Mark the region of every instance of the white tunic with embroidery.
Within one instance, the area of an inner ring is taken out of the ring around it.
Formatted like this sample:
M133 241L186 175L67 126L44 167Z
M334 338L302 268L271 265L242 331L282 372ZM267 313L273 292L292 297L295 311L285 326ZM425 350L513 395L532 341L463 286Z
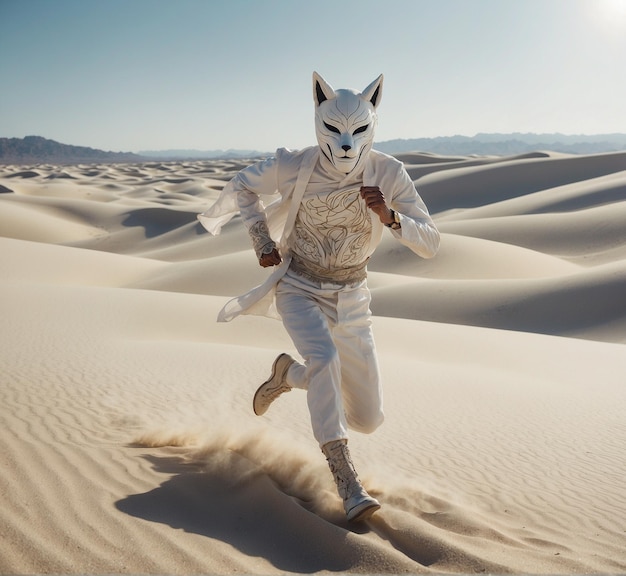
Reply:
M365 278L365 265L367 261L372 232L372 223L370 212L360 194L360 182L339 186L336 180L327 172L318 163L307 185L295 219L291 252L292 257L291 268L298 273L317 281L357 282Z

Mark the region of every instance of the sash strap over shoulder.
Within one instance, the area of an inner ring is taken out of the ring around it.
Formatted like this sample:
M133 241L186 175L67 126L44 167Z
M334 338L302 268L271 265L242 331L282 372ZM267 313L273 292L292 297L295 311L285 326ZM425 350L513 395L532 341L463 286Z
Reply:
M264 315L269 317L280 318L275 308L274 297L275 286L286 272L291 262L291 257L288 247L288 238L292 231L301 200L314 168L317 161L318 153L318 148L312 148L307 150L303 156L295 186L291 196L285 195L282 202L287 201L289 205L289 209L281 235L280 246L283 261L279 266L275 267L270 275L264 283L257 286L247 293L230 300L219 313L217 321L226 322L231 320L243 313ZM280 161L280 154L276 157ZM273 223L270 221L270 229Z
M312 147L307 153L303 160L302 164L300 168L294 190L290 202L288 215L283 229L281 247L283 250L287 248L287 240L292 232L298 211L307 185L310 179L316 163L318 155L318 150Z

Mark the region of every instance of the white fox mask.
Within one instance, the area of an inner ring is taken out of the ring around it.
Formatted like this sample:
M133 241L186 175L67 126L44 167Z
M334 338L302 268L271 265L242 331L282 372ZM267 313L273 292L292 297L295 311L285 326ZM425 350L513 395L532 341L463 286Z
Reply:
M350 89L339 89L335 91L318 73L313 72L313 92L315 104L315 124L317 141L322 152L337 170L345 175L351 172L364 160L372 146L377 119L376 110L381 100L383 75L381 75L360 93Z

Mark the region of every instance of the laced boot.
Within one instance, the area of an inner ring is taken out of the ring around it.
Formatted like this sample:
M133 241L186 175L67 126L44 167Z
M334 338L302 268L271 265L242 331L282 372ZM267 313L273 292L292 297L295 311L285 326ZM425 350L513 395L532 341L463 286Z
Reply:
M334 477L338 492L343 502L348 521L364 521L380 508L379 502L368 494L361 484L351 459L346 439L339 439L323 445L322 450L327 459L331 472Z
M282 352L273 363L271 377L259 387L256 392L253 399L253 409L256 415L262 415L267 411L272 402L282 394L291 391L292 387L286 381L286 375L289 368L296 361L288 354Z

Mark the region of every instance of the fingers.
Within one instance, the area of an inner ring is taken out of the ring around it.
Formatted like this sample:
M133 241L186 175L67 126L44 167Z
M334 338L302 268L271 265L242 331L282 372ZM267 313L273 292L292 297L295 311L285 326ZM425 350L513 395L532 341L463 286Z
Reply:
M270 254L264 254L259 258L259 262L262 267L267 267L279 265L283 261L278 250L274 249Z
M386 205L384 195L378 186L364 186L360 188L361 196L365 201L368 208L372 208L376 206L382 206Z
M385 198L382 192L378 186L361 186L360 189L361 196L365 199L367 197L375 196L379 196Z
M387 224L393 221L392 212L386 203L386 201L383 193L378 186L362 186L360 189L361 196L364 200L368 208L378 215L382 223Z
M387 213L388 211L384 195L378 186L363 186L360 190L361 196L365 202L367 207L375 212L380 216Z

